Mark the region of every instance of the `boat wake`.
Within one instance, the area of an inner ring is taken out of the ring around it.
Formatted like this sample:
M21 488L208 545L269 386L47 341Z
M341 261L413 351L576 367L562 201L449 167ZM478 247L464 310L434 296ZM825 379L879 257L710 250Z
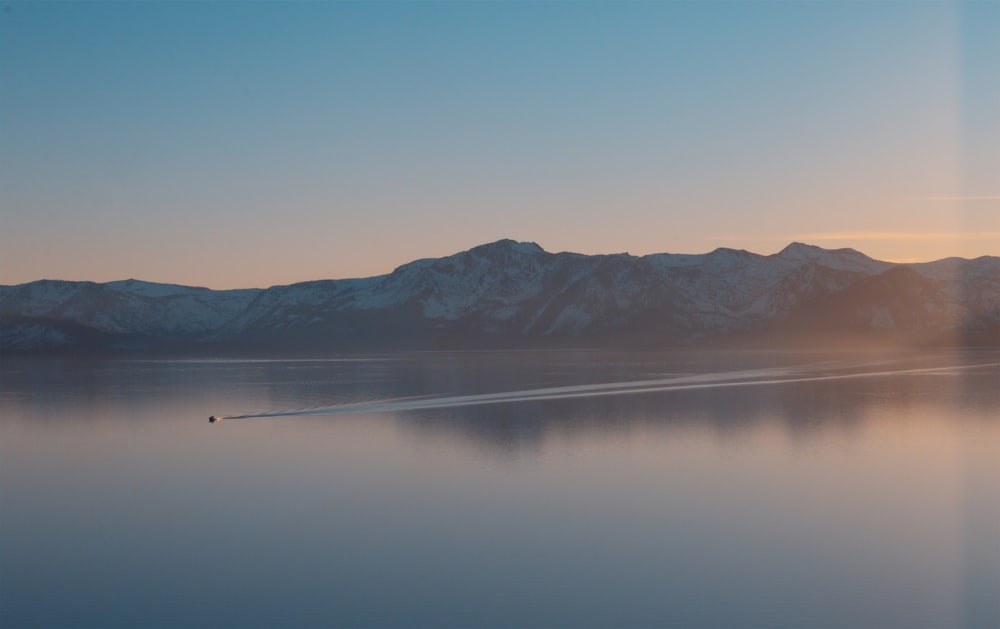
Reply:
M301 416L399 412L494 404L642 394L688 390L720 388L766 386L825 381L912 375L954 375L959 372L976 368L1000 367L1000 363L951 365L930 367L889 369L871 369L875 365L867 364L867 369L849 368L824 363L797 367L781 367L714 373L695 374L656 379L551 387L466 395L424 396L352 402L304 408L210 417L209 421L214 423L226 419L272 418Z

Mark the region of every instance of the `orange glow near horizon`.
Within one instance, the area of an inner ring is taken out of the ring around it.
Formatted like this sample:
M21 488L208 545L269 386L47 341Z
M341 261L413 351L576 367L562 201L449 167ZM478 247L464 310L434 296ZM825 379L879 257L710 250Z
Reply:
M37 261L36 268L45 269L38 275L27 276L16 267L4 264L1 284L10 285L45 279L103 282L133 278L148 281L207 287L215 289L256 288L321 279L343 279L387 274L397 267L417 259L442 257L505 237L500 233L496 238L485 238L462 245L447 246L444 242L387 243L385 247L368 247L366 256L346 259L320 251L301 253L293 258L283 254L284 260L270 259L265 251L253 266L239 268L225 259L238 254L227 250L224 246L188 257L165 271L152 265L117 265L121 268L131 267L129 271L109 273L105 259L68 265L52 256ZM534 241L551 254L566 251L591 255L626 253L639 256L657 253L675 253L694 254L707 253L718 247L744 249L762 255L776 253L793 241L816 245L827 249L852 248L875 259L898 263L928 262L949 257L975 258L1000 253L1000 232L960 233L939 233L832 232L795 234L782 238L727 237L705 238L700 241L701 246L659 247L649 242L646 246L614 247L605 239L590 242L554 237L550 239L523 237L514 239ZM73 268L73 273L65 274L65 268ZM141 260L141 255L136 251L135 260Z
M416 259L445 256L503 238L536 242L547 251L592 254L706 253L727 246L768 256L795 240L829 248L851 247L879 260L915 261L1000 255L1000 193L996 81L990 7L980 3L641 3L622 7L598 4L303 4L65 3L15 4L0 25L0 53L11 62L4 77L0 187L0 285L47 279L110 281L130 278L215 288L263 287L311 280L378 276ZM288 42L279 52L261 43ZM205 24L236 25L218 32Z

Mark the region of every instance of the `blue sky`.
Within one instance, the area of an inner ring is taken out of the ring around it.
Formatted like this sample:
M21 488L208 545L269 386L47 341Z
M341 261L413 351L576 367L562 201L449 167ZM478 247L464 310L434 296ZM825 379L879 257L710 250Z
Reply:
M598 253L705 252L722 245L770 254L794 239L830 247L851 246L884 259L915 260L1000 253L1000 46L1000 2L708 1L696 2L0 2L0 284L46 277L103 281L128 277L219 287L251 286L382 273L412 258L443 255L503 237L536 241L547 249Z

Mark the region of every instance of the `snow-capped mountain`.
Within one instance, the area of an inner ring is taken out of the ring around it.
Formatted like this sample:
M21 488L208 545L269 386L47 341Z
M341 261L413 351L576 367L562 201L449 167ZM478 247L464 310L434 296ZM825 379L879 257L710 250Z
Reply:
M105 283L42 280L21 285L0 287L0 350L25 350L67 347L104 348L146 347L199 339L205 334L219 328L243 311L260 289L215 291L208 289L128 280Z
M438 259L423 259L406 264L387 275L361 279L324 280L260 289L219 291L130 280L102 284L46 280L0 288L0 349L7 351L59 348L137 348L282 350L441 347L628 344L653 347L699 342L856 337L920 343L1000 344L1000 258L950 259L905 266L874 260L852 249L828 250L796 242L770 256L723 248L706 254L593 255L547 252L536 244L503 240Z

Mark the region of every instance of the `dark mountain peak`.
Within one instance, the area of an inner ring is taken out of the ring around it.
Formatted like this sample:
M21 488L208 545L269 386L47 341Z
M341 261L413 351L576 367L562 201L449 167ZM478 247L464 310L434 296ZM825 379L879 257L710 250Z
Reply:
M883 271L873 276L873 278L884 277L911 277L916 278L923 277L920 273L909 265L894 265L896 264L890 266Z
M88 280L66 280L45 278L19 285L17 286L32 287L44 287L42 288L57 287L87 286L96 285L98 283Z
M793 242L787 246L780 252L770 257L797 263L815 264L821 266L838 270L871 274L882 272L893 265L889 263L876 260L852 248L826 249L817 246L797 242Z
M544 249L534 242L522 242L509 239L502 239L497 241L477 246L469 251L480 254L487 254L495 252L500 253L516 253L526 255L533 255L541 253L545 253Z
M795 241L789 244L778 253L776 255L780 257L798 259L805 259L817 257L828 251L818 246L803 243Z
M860 252L855 249L847 247L834 249L828 249L814 245L798 242L792 242L779 252L776 256L795 259L809 259L824 256L841 256L855 258L862 258L868 260L873 259Z
M902 265L897 265L890 267L878 274L871 277L866 280L867 283L884 287L888 286L906 284L912 283L930 286L931 282L916 270L908 266Z
M130 279L107 282L102 286L125 293L150 297L156 297L180 294L185 293L206 293L211 290L203 287L183 286L183 285L144 281L131 278Z
M538 255L547 253L534 242L521 242L509 239L503 239L482 245L441 258L424 258L397 267L385 280L389 282L405 281L415 284L437 283L443 276L464 277L477 276L491 268L494 272L509 274L518 268L535 266L538 262Z
M718 247L709 253L708 256L717 257L751 257L756 255L744 249L737 249L725 247Z

